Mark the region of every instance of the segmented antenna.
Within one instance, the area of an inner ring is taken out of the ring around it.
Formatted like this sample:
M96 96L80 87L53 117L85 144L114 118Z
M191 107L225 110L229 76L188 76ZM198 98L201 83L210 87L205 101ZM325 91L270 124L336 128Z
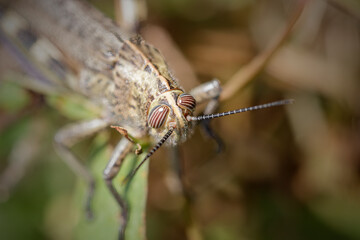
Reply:
M163 144L170 136L173 133L174 129L175 128L170 128L170 129L164 136L150 151L145 157L142 161L132 172L132 173L127 176L124 181L126 182L132 178L136 173L138 170L150 156L154 154L156 150L158 150Z
M220 113L205 115L193 117L194 116L187 116L187 120L190 121L199 121L203 120L216 118L234 114L250 111L262 109L277 106L291 104L295 101L292 99L285 99L287 100L282 100L268 103L260 105L244 108L239 109L231 111ZM139 165L133 170L131 174L128 175L124 181L125 183L129 180L135 175L138 170L144 163L147 159L155 153L155 151L159 149L163 144L170 136L173 133L174 129L172 126L167 133L164 136L150 151L145 157Z
M203 120L216 118L234 114L250 111L262 109L277 106L291 104L294 102L294 99L285 99L287 100L282 100L268 103L260 105L244 108L239 109L231 111L220 113L212 114L197 116L187 116L187 120L190 121L199 121Z

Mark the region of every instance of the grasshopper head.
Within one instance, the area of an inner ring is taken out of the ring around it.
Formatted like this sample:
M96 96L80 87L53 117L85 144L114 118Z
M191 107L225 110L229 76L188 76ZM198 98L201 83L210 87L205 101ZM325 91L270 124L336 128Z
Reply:
M188 121L188 116L192 116L193 110L194 112L196 106L196 102L194 98L189 94L185 93L181 90L171 90L162 94L152 102L149 109L147 122L150 129L150 133L158 142L170 129L174 129L172 133L168 140L171 145L175 145L181 142L185 141L192 131L193 125L191 121Z
M129 176L131 178L141 166L157 149L161 147L163 143L169 139L169 142L174 145L182 141L186 140L187 137L192 128L191 121L199 121L221 117L240 113L250 111L262 109L277 106L285 105L293 103L294 99L287 99L268 103L251 107L243 108L226 112L192 117L192 113L194 110L196 105L196 101L191 95L187 94L180 90L171 90L162 94L156 99L153 102L150 106L150 110L148 114L148 124L151 128L149 133L159 141L150 151L142 161Z

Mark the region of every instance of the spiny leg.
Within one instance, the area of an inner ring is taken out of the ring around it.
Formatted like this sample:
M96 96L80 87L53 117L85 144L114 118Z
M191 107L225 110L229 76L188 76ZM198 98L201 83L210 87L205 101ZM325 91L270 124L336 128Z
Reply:
M86 137L98 132L108 126L108 124L105 120L101 119L95 119L89 121L72 124L66 126L57 132L55 136L54 142L55 148L57 152L74 173L81 176L85 180L88 185L88 194L86 200L85 207L86 213L88 218L92 218L91 203L92 198L94 193L95 185L95 181L92 175L89 171L78 159L71 151L70 148L75 144Z
M210 123L211 120L210 119L206 119L201 122L202 128L207 136L214 140L217 146L216 153L220 153L223 149L224 148L224 144L222 140L218 134L211 128ZM204 111L204 114L213 114L218 107L219 103L219 97L217 97L212 99L208 102L208 103Z
M206 119L208 120L203 120L201 123L202 128L206 135L215 141L217 147L216 149L216 153L218 154L222 152L224 148L224 144L223 141L219 135L211 128L210 123L210 119Z
M174 146L169 149L170 151L170 156L172 168L173 171L169 172L167 177L169 189L173 192L179 193L180 192L184 198L185 201L183 205L182 204L183 219L186 229L187 239L203 239L201 232L198 225L196 221L195 214L194 198L196 197L193 192L189 184L187 184L185 177L184 166L180 152L178 146Z
M197 105L201 104L201 103L209 101L209 100L218 98L222 90L219 81L216 79L215 79L208 82L202 84L192 89L189 93L195 98Z
M196 100L198 104L203 102L208 101L208 102L204 110L204 114L209 114L214 113L217 108L219 104L219 98L221 91L220 82L215 79L205 83L198 86L189 92ZM219 136L212 129L210 125L210 120L205 120L201 122L202 128L207 136L215 141L217 146L217 153L221 152L223 148L223 142Z
M122 212L121 211L122 222L119 229L119 240L123 240L125 237L125 231L127 224L128 216L127 205L125 201L121 196L113 185L112 181L117 175L120 169L124 159L127 155L129 153L132 151L133 143L128 140L128 139L124 137L120 141L115 148L115 149L103 173L103 177L105 181L108 188L120 207Z
M140 155L142 152L142 148L140 144L135 142L133 138L129 136L127 130L124 128L118 126L114 126L112 125L109 127L114 128L122 135L131 142L137 145L137 149L135 150L135 154L138 155Z

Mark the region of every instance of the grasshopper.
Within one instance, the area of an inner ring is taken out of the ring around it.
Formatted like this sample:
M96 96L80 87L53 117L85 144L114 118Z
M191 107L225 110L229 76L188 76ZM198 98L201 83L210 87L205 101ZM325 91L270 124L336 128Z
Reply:
M150 136L155 145L129 176L130 179L149 157L166 142L169 145L177 145L187 140L191 135L195 126L194 122L291 103L293 100L282 100L261 105L213 114L212 110L206 115L194 116L196 105L218 99L221 93L221 88L217 79L203 84L187 92L179 85L169 69L165 59L157 49L146 42L139 36L120 29L113 21L107 18L87 3L76 0L21 0L2 6L0 13L0 39L3 44L21 64L25 71L30 75L33 82L45 91L68 91L76 93L96 104L102 109L101 117L88 121L67 125L56 133L54 140L56 151L75 173L81 176L88 185L88 196L86 206L86 213L91 217L91 199L94 193L95 181L91 174L72 153L71 148L77 142L110 126L119 131L124 137L118 142L104 171L104 181L121 209L121 222L119 230L119 239L124 239L128 216L126 203L113 184L113 180L118 173L126 155L132 152L136 140ZM138 143L137 154L142 150Z

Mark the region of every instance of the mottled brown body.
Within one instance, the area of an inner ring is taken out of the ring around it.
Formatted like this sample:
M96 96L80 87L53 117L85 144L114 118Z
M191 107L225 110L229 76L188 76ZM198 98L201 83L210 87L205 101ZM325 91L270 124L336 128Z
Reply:
M216 87L215 94L198 94L199 98L184 93L171 74L164 59L157 49L147 43L138 36L134 36L121 30L113 21L108 19L85 2L78 0L17 0L0 6L0 41L21 64L24 70L31 76L29 80L46 93L53 92L63 94L70 92L83 96L100 107L102 114L94 119L67 125L59 130L54 136L54 147L63 160L77 175L81 176L88 186L87 200L85 206L88 218L92 217L91 202L95 187L95 180L92 174L73 153L71 149L77 142L110 126L116 128L124 137L117 143L103 172L103 177L108 188L121 210L119 233L119 239L124 239L128 218L127 203L113 185L113 181L119 172L126 155L132 152L135 141L131 137L142 138L149 135L157 142L131 174L131 177L147 159L165 142L174 145L187 139L192 129L192 120L189 120L195 109L197 101L205 101L219 97L220 89L217 80L206 84L200 88L210 93ZM141 148L140 144L135 152L139 153ZM27 83L28 87L34 87Z
M54 84L57 89L63 88L82 94L94 102L101 105L105 117L109 123L123 127L134 137L141 138L150 133L156 140L166 133L166 127L161 129L148 129L147 116L151 104L154 100L176 105L176 98L183 92L171 74L164 59L157 49L146 43L139 37L122 31L116 24L88 5L78 1L66 0L21 0L10 4L11 11L6 11L1 18L1 29L17 43L27 56L29 55L40 65L45 66L52 71L45 70L41 72L46 80ZM173 144L185 140L188 132L189 123L184 118L176 121L175 133L169 142ZM180 109L173 109L170 115L174 118L179 116ZM173 93L165 93L175 89Z

